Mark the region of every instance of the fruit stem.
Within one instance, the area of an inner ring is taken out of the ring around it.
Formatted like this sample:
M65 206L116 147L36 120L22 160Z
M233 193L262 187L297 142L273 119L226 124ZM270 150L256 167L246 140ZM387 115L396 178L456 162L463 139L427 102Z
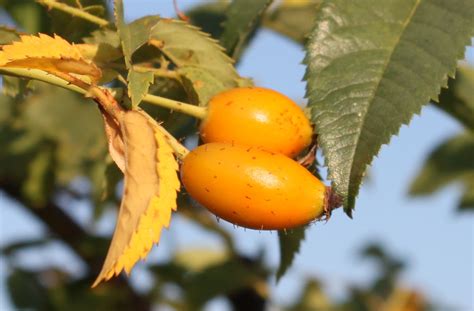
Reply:
M207 114L207 109L199 106L193 105L159 96L147 94L143 97L143 101L152 104L156 105L176 111L187 114L196 118L200 119L204 119Z
M333 210L337 208L341 207L342 199L333 189L331 186L326 186L325 194L324 211L325 220L328 221L331 216Z

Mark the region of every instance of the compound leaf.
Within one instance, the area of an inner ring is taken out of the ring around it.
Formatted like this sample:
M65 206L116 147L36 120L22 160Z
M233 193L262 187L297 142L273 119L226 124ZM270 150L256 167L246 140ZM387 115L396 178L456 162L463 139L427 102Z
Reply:
M213 39L207 34L202 32L197 28L179 20L167 19L162 19L151 29L150 43L162 51L178 68L178 72L186 79L190 80L191 85L198 96L196 100L201 105L207 105L208 100L215 94L222 91L239 86L241 79L234 68L232 59L224 53L224 49Z

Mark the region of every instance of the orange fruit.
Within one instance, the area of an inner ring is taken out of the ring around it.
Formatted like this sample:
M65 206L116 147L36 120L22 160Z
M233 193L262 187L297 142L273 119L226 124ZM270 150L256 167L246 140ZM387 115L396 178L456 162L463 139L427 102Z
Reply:
M203 144L192 151L184 158L181 168L181 176L182 182L187 191L193 198L219 217L239 226L256 229L284 229L291 228L306 224L323 214L325 201L326 189L325 185L297 162L283 155L266 151L255 147L248 147L218 143Z
M293 101L284 95L269 89L257 87L244 87L236 88L220 93L211 99L208 105L208 112L200 127L200 136L205 143L216 142L258 147L273 152L281 153L293 158L312 142L312 128L310 122L300 107Z

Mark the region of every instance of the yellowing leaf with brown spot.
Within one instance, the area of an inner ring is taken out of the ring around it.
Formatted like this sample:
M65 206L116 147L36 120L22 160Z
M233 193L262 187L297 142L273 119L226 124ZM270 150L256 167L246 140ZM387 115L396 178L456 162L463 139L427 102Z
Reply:
M113 238L103 267L93 286L94 287L102 281L107 280L124 270L128 273L139 259L143 259L148 253L153 245L159 241L162 228L169 226L172 211L176 210L177 191L179 191L180 183L177 175L178 165L174 157L172 149L161 132L156 129L156 124L151 123L143 111L127 111L123 115L120 125L125 151L125 174L124 193Z
M94 82L100 79L101 73L100 69L93 63L85 59L78 48L57 35L53 37L43 34L37 36L31 35L26 35L20 36L20 40L4 46L0 52L0 67L28 68L44 70L53 74L58 73L70 73L89 77Z

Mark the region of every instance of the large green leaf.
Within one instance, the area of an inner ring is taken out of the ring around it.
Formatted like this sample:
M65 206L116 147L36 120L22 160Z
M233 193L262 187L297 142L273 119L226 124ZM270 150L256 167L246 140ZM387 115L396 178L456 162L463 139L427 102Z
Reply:
M451 78L448 80L448 89L443 89L439 97L439 102L433 102L434 105L448 113L459 121L467 128L474 131L474 68L466 66L463 66L458 68L455 79Z
M220 43L226 50L228 55L235 59L241 54L243 46L248 38L254 31L268 6L271 4L272 0L234 0L228 8L226 14L227 19L224 25L224 31L220 39Z
M346 213L351 216L362 179L368 166L383 144L389 143L391 136L397 134L402 124L408 124L414 114L419 113L423 104L437 99L441 86L446 86L448 77L454 74L457 60L463 57L464 47L469 43L474 31L474 0L389 0L385 1L363 0L358 1L324 0L317 11L316 23L307 45L306 64L307 95L323 152L331 181L337 193L342 196Z
M187 91L193 90L197 96L196 100L201 105L207 105L208 100L215 94L229 88L233 88L239 86L241 79L234 68L232 59L224 53L223 48L213 39L207 34L202 32L197 28L179 20L167 19L160 19L152 29L150 38L159 49L178 67L178 71L185 79L189 80Z
M304 240L306 227L300 227L287 231L278 231L279 244L280 250L280 262L279 267L276 274L276 278L277 282L278 282L291 266L293 262L295 255L299 252L301 243Z
M473 200L474 192L474 159L474 135L471 131L449 139L434 149L428 157L424 165L412 183L410 189L410 194L415 196L422 195L427 195L437 191L453 182L464 182L465 192L458 206L463 209L474 208Z

